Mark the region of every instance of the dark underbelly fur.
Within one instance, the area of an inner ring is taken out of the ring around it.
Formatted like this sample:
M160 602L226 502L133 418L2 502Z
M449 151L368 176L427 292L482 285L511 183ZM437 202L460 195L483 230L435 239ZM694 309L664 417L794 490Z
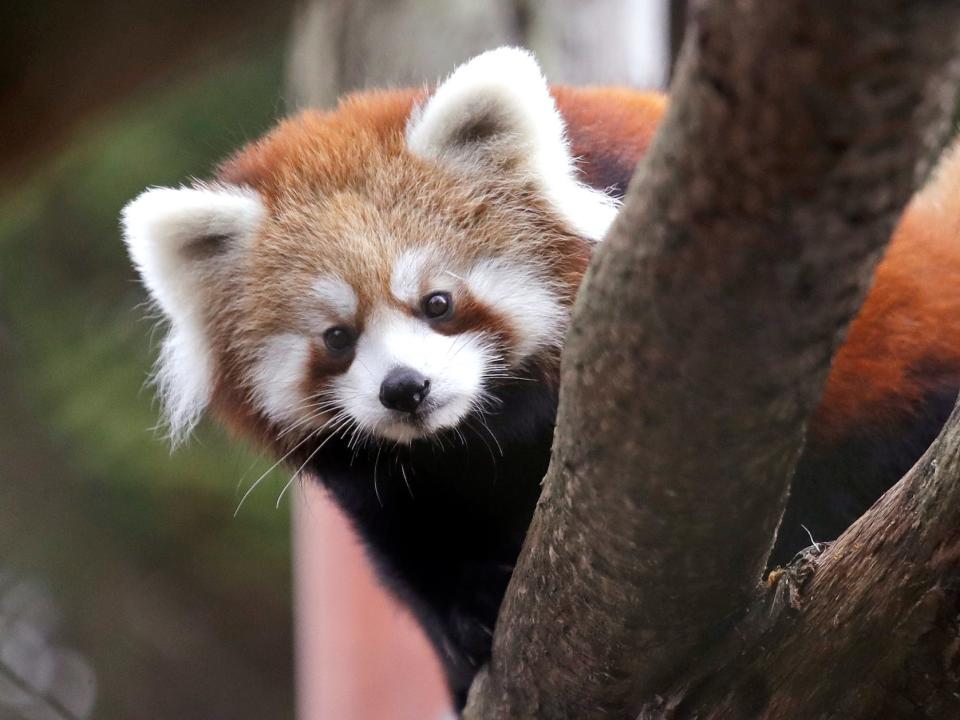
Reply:
M540 492L540 484L548 465L557 400L554 388L535 376L532 382L514 382L496 390L503 406L485 418L485 428L478 418L435 441L420 441L408 446L383 445L352 449L341 441L331 441L312 462L312 469L355 525L384 583L417 617L441 657L456 704L462 707L475 672L489 659L493 629L498 610ZM935 437L956 400L956 382L949 382L931 391L921 414L913 418L910 425L876 435L864 433L838 444L811 443L801 458L771 564L783 563L812 542L834 539L908 469Z
M791 494L769 563L770 567L786 564L800 550L816 542L832 541L871 506L883 493L905 474L935 439L956 403L958 386L957 378L948 375L931 385L922 403L900 426L877 428L866 426L852 430L848 437L838 442L810 441L799 461L791 486Z

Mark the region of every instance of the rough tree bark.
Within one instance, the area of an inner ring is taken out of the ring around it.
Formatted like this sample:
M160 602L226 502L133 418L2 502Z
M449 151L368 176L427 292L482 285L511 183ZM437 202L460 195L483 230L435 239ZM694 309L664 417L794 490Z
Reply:
M830 549L761 585L761 576L782 512L806 423L822 389L832 354L860 303L894 222L942 142L956 100L960 5L944 0L852 0L836 3L705 0L694 4L668 116L628 195L624 212L596 256L577 303L564 359L561 408L550 472L495 630L493 661L474 685L465 718L683 718L956 717L960 551L960 429L958 413L920 466Z

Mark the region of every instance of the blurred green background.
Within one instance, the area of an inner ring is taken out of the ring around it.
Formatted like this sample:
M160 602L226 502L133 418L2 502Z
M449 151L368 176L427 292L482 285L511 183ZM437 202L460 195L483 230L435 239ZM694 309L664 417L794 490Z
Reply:
M0 717L195 718L276 718L293 716L288 507L275 501L288 476L279 470L264 480L233 518L241 494L270 465L207 425L187 445L173 452L155 427L158 412L146 380L158 337L120 239L117 218L122 205L149 185L176 184L209 174L217 161L268 127L282 108L283 38L279 36L132 95L83 124L56 153L0 193L0 630Z

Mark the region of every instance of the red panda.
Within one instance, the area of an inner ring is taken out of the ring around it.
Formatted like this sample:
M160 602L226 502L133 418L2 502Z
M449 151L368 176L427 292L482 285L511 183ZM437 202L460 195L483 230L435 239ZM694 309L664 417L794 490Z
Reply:
M601 240L667 106L663 96L623 89L549 88L530 54L505 48L481 55L459 68L433 91L366 92L345 98L334 112L304 112L227 159L213 181L182 188L147 190L123 210L124 239L144 283L170 324L156 372L158 388L174 437L184 436L207 407L239 433L257 439L293 467L317 478L351 519L386 583L415 612L444 661L452 691L461 705L473 675L489 656L493 624L547 467L557 403L559 357L569 312L595 243ZM960 220L954 199L960 191L960 154L955 153L909 208L878 271L874 287L836 359L809 435L773 560L782 561L814 539L832 539L904 472L934 437L953 403L960 381Z

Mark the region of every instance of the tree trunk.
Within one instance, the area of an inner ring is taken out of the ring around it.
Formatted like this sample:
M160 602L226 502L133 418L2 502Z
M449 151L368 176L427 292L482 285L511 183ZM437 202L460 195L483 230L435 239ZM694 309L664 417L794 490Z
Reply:
M832 356L861 301L894 222L943 141L956 100L960 5L940 0L855 0L836 4L719 0L694 3L668 115L631 187L624 210L595 257L577 303L564 357L561 400L553 457L540 502L498 620L492 663L474 685L465 718L843 717L904 716L921 693L929 717L955 716L958 542L956 416L925 462L820 559L810 559L766 587L759 582L786 500L808 417L818 401Z

